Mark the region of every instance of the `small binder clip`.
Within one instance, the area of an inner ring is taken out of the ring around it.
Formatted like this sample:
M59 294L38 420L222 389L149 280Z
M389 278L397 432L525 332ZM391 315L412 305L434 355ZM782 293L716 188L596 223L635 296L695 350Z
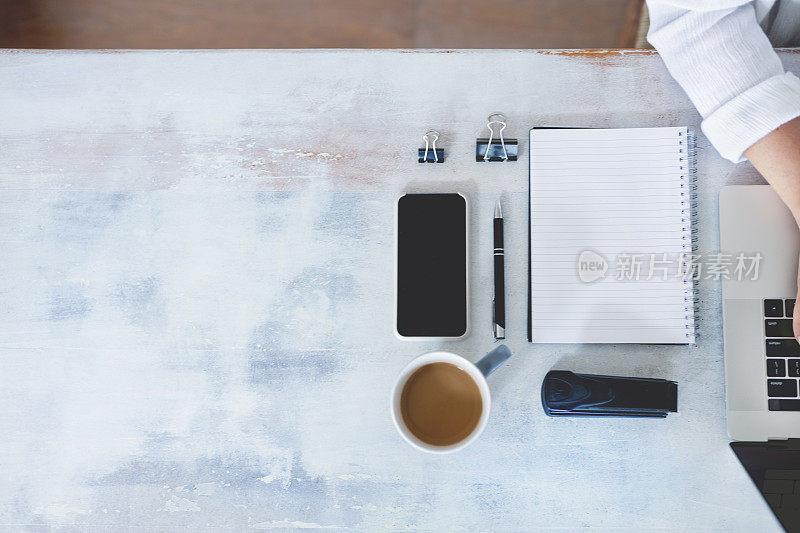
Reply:
M439 132L434 130L430 130L423 135L425 143L425 148L419 148L418 153L418 163L444 163L444 149L440 148L436 148L436 142L439 137Z
M518 153L518 143L517 139L504 139L503 135L503 131L506 127L506 119L504 115L499 113L493 113L487 119L487 126L491 135L487 138L478 138L476 141L476 162L516 161ZM496 136L494 129L498 130Z

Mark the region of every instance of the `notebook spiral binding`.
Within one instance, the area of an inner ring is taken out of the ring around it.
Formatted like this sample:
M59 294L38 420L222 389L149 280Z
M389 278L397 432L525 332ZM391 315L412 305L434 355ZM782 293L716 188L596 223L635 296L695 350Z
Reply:
M693 262L697 259L698 243L699 239L697 221L697 201L696 134L692 132L679 132L679 142L683 156L681 157L682 183L682 221L689 226L684 226L683 247L683 256ZM684 279L684 302L688 305L683 309L688 313L685 317L686 321L687 338L696 337L699 318L698 277L692 273Z

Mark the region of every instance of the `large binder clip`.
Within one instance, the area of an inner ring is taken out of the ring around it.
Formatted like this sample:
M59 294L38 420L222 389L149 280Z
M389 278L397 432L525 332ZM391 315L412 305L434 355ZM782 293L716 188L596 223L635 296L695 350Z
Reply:
M444 149L440 148L436 148L436 142L439 137L439 132L434 130L430 130L423 135L425 143L425 147L418 150L418 163L444 163Z
M516 161L518 153L518 143L517 139L504 139L503 135L503 131L506 127L506 119L504 115L499 113L493 113L487 119L487 126L491 135L487 138L478 138L476 141L476 162ZM495 135L495 129L497 129L497 133Z

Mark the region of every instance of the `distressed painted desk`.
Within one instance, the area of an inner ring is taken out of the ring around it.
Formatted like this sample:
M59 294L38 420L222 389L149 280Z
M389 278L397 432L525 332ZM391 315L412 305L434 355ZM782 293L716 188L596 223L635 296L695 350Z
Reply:
M521 530L583 527L770 530L777 524L727 447L718 285L702 284L700 341L694 347L530 345L525 342L527 149L516 164L475 164L474 143L491 111L509 116L508 135L523 138L533 125L598 126L698 125L700 119L655 54L644 52L477 51L448 53L395 51L45 52L0 51L0 523L4 527L27 524L124 527L401 529L452 530ZM501 195L507 217L508 343L515 356L491 378L493 415L482 438L460 454L435 456L419 453L400 440L389 419L388 394L396 374L413 356L444 344L401 342L392 335L393 201L402 189L465 191L473 208L473 335L447 347L475 360L490 347L490 219L494 202ZM540 408L539 385L545 372L556 365L586 372L664 377L680 382L680 413L663 420L547 419ZM717 193L722 184L759 182L751 166L724 163L700 136L700 250L717 249ZM442 131L447 163L419 166L415 155L423 132L432 127ZM786 66L800 71L800 54L784 53Z

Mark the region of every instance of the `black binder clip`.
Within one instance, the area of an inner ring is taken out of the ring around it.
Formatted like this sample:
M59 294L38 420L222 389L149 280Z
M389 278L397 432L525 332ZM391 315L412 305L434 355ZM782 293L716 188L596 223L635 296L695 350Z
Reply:
M439 131L431 130L422 135L425 142L425 148L419 148L418 153L418 163L444 163L444 149L440 148L436 148L436 142L439 137Z
M516 161L518 154L518 143L517 139L504 139L503 135L503 131L506 127L506 120L504 115L499 113L493 113L487 119L487 126L491 135L487 138L478 138L476 141L476 162ZM498 130L495 138L495 128Z
M677 382L657 379L576 374L569 371L549 371L545 377L542 386L542 402L545 413L550 416L603 416L626 417L666 417L669 412L677 412Z

